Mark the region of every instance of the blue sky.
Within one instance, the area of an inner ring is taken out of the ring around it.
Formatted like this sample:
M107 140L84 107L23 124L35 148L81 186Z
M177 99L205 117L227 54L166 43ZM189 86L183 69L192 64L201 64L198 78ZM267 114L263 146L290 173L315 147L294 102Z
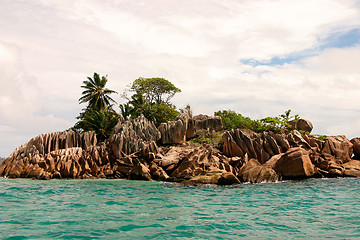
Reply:
M360 44L360 28L354 28L345 32L333 33L329 36L323 39L319 38L318 41L318 46L315 46L312 48L302 50L299 52L292 53L288 55L282 56L275 56L268 60L261 61L254 59L240 59L241 63L250 65L255 66L263 65L270 66L277 66L287 64L299 63L302 60L317 55L321 52L327 49L336 48L340 49L345 48L349 48L354 47Z
M344 134L349 138L360 136L360 70L359 66L360 58L360 7L358 1L347 0L299 1L277 0L223 0L191 0L178 1L156 0L150 2L122 0L118 1L82 0L42 1L0 0L0 87L2 91L0 98L0 156L7 156L18 146L25 143L38 134L65 130L73 126L79 113L84 106L78 104L82 81L96 72L109 77L108 87L120 93L137 77L165 77L183 91L174 97L173 103L180 108L190 104L195 114L212 114L217 110L230 109L255 119L282 114L288 109L313 122L315 133L330 135ZM124 101L119 94L114 98L120 103Z

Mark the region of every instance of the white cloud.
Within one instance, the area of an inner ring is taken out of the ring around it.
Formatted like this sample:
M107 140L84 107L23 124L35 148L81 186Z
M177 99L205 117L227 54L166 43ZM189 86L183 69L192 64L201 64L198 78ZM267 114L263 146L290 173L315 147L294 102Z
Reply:
M138 76L149 77L158 76L167 78L183 90L173 100L180 108L191 103L195 112L211 114L218 109L232 109L255 118L279 114L290 108L297 113L313 121L317 132L327 134L337 134L341 131L348 134L360 135L358 105L360 87L358 81L360 74L358 67L360 52L359 48L315 50L314 56L297 63L280 66L253 66L242 64L239 60L249 58L261 61L303 51L310 48L314 49L331 34L360 27L359 10L353 1L338 1L332 0L310 1L263 0L259 1L216 0L177 1L155 0L150 3L143 1L103 1L93 0L35 1L27 2L14 0L3 3L0 12L0 26L2 33L0 48L0 87L5 90L0 96L0 136L7 136L7 143L0 141L0 155L9 154L12 149L37 133L61 130L71 126L81 108L77 103L81 93L80 85L84 79L95 71L109 76L109 87L120 92Z

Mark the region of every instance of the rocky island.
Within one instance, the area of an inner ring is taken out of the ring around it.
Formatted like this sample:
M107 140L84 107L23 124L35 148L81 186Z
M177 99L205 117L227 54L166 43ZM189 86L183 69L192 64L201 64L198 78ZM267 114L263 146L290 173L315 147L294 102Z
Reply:
M328 136L323 139L300 133L304 131L311 132L313 126L308 120L298 119L294 125L294 129L289 134L278 134L268 131L257 133L247 129L235 129L228 131L223 131L222 117L201 115L192 117L187 113L181 113L175 120L162 123L158 127L142 115L135 119L119 117L118 121L108 138L103 141L98 141L95 133L91 131L80 133L71 130L60 132L42 134L32 139L24 145L17 148L0 166L0 176L11 178L58 179L89 179L96 178L171 181L188 185L211 184L224 185L239 184L243 182L257 183L266 182L274 182L284 179L294 179L332 177L360 177L360 138L355 138L350 141L344 136ZM221 140L220 149L208 144L199 144L188 141L204 134L221 134Z

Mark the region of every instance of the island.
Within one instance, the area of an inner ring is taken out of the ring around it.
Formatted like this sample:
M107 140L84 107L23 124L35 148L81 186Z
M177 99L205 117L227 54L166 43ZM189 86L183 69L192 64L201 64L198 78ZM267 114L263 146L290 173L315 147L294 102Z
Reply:
M245 182L255 183L272 182L288 179L347 177L360 177L360 138L355 138L350 141L344 136L327 136L323 138L300 133L312 129L312 124L308 120L298 119L293 130L287 134L282 134L266 131L259 133L246 129L235 129L223 132L222 118L218 116L199 115L192 117L187 113L182 113L174 120L163 123L158 127L142 115L135 119L119 117L118 121L108 139L98 142L95 132L91 131L80 134L72 130L60 132L42 134L32 139L24 145L17 148L0 166L0 176L11 178L58 179L91 179L102 178L115 179L152 180L177 182L187 185L198 185L207 184L226 185L239 184ZM199 144L191 139L199 139L199 136L220 136L220 149L208 143Z
M132 96L123 95L128 102L119 105L121 113L117 113L113 107L115 102L109 95L117 92L106 88L107 77L94 73L92 78L88 77L81 86L84 90L79 102L88 104L78 117L75 126L66 131L42 134L33 138L27 143L15 149L11 154L0 166L0 176L8 178L61 179L93 179L97 178L170 181L190 185L212 184L223 185L239 184L243 182L257 183L278 181L288 179L347 177L360 177L360 138L348 139L344 136L310 135L313 126L311 122L296 115L292 117L290 109L277 117L267 117L256 121L230 110L216 111L213 116L201 115L193 116L190 105L178 110L169 100L181 90L164 78L139 78L135 80L128 91Z

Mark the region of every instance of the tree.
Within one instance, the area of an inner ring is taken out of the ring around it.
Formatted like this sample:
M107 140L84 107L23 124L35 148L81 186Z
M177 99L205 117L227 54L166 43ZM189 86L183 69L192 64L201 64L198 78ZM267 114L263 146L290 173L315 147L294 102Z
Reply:
M88 80L83 81L83 85L81 87L85 89L82 93L83 96L79 99L80 104L83 103L88 102L88 108L92 109L96 109L99 110L112 105L111 104L111 103L115 103L115 99L114 101L109 95L116 92L107 88L105 88L105 86L107 82L108 81L107 76L103 76L100 78L99 74L94 72L93 78L87 77Z
M123 117L129 117L135 118L142 114L148 119L152 121L157 125L160 125L160 123L169 121L174 119L179 113L176 109L176 107L170 103L170 99L178 92L182 91L176 87L169 81L163 78L137 78L132 84L129 90L123 94L123 97L128 100L128 102L120 105L121 113ZM132 92L134 93L131 97L127 97L127 92Z
M120 115L115 112L109 107L106 107L101 109L87 109L78 117L79 121L75 124L74 129L77 130L82 130L82 132L87 131L94 131L96 134L98 140L103 141L109 137L111 132L113 128L117 123Z
M87 80L83 81L83 85L81 87L85 89L82 93L83 96L79 99L79 104L83 103L88 102L88 106L84 109L77 118L79 120L72 129L79 132L92 131L96 133L98 140L102 141L108 138L113 128L116 124L120 115L112 109L112 103L116 103L109 95L116 92L105 87L108 80L106 76L100 77L98 73L94 73L93 78L88 77Z
M150 104L170 104L170 99L178 92L182 91L176 87L169 81L163 78L144 78L140 77L134 81L131 87L131 91L132 91L143 96L145 101Z

